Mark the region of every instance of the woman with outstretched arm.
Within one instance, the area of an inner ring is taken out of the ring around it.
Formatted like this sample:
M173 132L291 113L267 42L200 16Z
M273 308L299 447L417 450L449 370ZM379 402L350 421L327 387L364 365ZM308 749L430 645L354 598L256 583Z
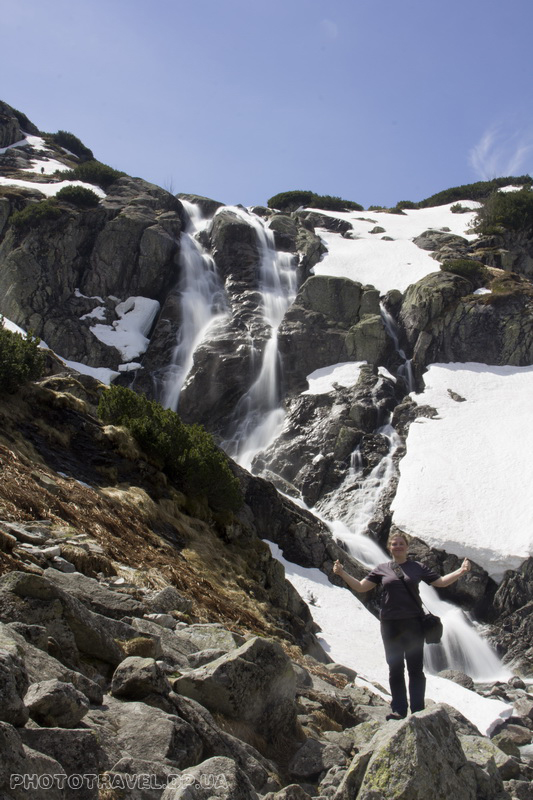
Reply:
M404 662L407 666L409 681L409 706L412 713L422 710L425 704L425 676L423 670L423 653L424 641L421 609L411 592L419 593L418 585L421 580L436 588L444 588L451 585L472 568L468 559L464 559L460 568L443 576L421 563L408 558L408 539L406 534L394 533L389 536L387 547L394 561L379 564L361 581L349 575L338 560L334 563L333 572L341 577L350 588L359 593L364 593L381 584L383 588L380 615L380 624L386 659L389 669L389 678L391 694L391 712L386 719L401 719L407 717L408 701L404 670Z

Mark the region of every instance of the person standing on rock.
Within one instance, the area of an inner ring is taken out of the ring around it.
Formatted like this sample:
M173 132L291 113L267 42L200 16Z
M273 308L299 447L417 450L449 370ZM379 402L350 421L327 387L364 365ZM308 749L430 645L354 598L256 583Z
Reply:
M338 560L334 563L333 572L343 579L349 587L359 593L364 593L381 584L383 588L380 613L381 631L389 673L391 697L391 712L386 719L402 719L407 716L408 702L404 670L406 663L409 679L409 705L412 713L425 709L425 679L423 668L423 656L424 640L421 609L411 592L419 593L418 585L421 580L436 588L447 588L472 568L468 559L464 559L460 568L443 576L421 563L408 558L408 537L402 533L394 533L389 536L387 547L394 561L377 565L361 582L349 575Z

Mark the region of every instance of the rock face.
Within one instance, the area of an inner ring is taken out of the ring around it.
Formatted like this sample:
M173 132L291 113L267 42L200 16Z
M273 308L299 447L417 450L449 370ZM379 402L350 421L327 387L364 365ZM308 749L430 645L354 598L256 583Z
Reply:
M495 630L494 641L501 651L505 652L507 660L519 666L527 673L533 668L533 648L530 644L533 640L533 603L531 599L533 590L533 557L525 561L517 572L510 571L506 573L494 597L493 615L498 626Z
M428 363L477 361L488 364L525 366L533 363L533 295L530 291L505 291L500 294L473 295L474 287L467 279L447 272L430 274L407 289L403 302L399 319L419 376Z
M283 362L285 383L289 394L306 388L306 376L318 368L345 361L368 361L372 363L386 363L392 345L380 316L379 293L372 287L366 287L348 279L323 276L312 276L303 284L294 302L286 314L279 332L279 349Z
M181 203L166 192L139 179L121 178L108 191L107 197L97 209L81 210L65 204L62 214L55 221L47 220L46 224L36 222L26 231L9 227L0 244L2 311L7 317L45 340L50 347L63 356L72 360L115 368L126 358L115 348L98 339L91 330L98 323L120 320L118 303L132 297L145 297L159 303L176 280L181 226Z
M6 103L0 101L0 148L4 148L9 147L15 143L19 142L25 138L25 134L31 134L38 135L39 132L36 126L31 123L24 114L16 111Z

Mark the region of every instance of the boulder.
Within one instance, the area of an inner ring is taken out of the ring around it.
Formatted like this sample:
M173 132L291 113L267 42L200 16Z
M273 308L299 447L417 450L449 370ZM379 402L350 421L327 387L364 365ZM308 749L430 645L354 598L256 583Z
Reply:
M200 738L191 725L177 715L139 701L124 702L107 695L102 706L97 709L91 708L83 722L95 732L110 764L114 764L120 759L126 756L164 764L180 770L199 762L203 752L203 746Z
M75 728L88 711L89 703L86 697L71 684L52 679L33 684L29 688L25 696L24 701L32 719L42 727L52 727Z
M496 786L501 786L501 781L520 777L520 765L517 759L505 752L492 740L482 736L458 734L464 752L469 760L484 770Z
M175 587L171 586L166 586L165 588L150 594L146 598L146 603L155 613L168 614L174 611L178 611L182 613L188 613L191 609L192 604L191 600L181 595Z
M41 622L61 648L61 657L69 667L78 664L80 652L108 664L115 666L123 660L124 654L117 641L131 639L137 634L131 626L90 611L78 600L42 576L19 572L12 572L0 578L0 594L2 598L2 610L0 614L4 619L16 620L28 623Z
M258 796L244 771L228 758L217 756L204 761L197 766L185 770L165 789L160 800L259 800Z
M0 650L7 646L15 647L24 663L24 667L27 672L27 682L24 688L24 694L30 683L37 683L43 680L56 680L66 683L70 683L94 704L98 705L102 703L103 693L101 687L95 682L81 673L69 668L41 648L34 645L23 637L16 629L21 623L13 623L6 625L0 623ZM34 628L42 629L38 626L28 626ZM45 640L48 642L48 635Z
M171 687L162 669L154 659L150 658L128 657L118 665L113 675L111 686L111 694L116 697L132 700L140 700L152 694L167 695L170 691Z
M261 793L278 786L276 775L277 769L274 763L268 760L251 745L224 731L218 726L209 711L197 702L186 697L172 693L171 699L175 706L180 717L188 722L202 741L205 756L223 756L232 759L246 774L257 791Z
M406 341L406 351L413 354L413 364L419 377L426 364L438 362L464 362L475 361L488 364L524 366L533 363L533 338L530 333L533 322L533 294L530 289L519 286L496 294L473 295L474 286L468 279L446 272L430 274L408 288L405 295L399 319Z
M347 760L343 751L340 747L335 744L322 742L315 739L309 738L296 752L289 764L288 768L292 777L297 780L306 780L310 782L317 779L334 765L338 765L342 766L346 764Z
M49 568L44 571L43 576L69 594L75 597L91 610L104 616L119 620L126 616L142 616L146 611L146 606L127 594L116 592L101 584L98 580L86 576L78 572L66 574L55 569Z
M290 660L279 645L272 641L255 637L236 650L211 663L174 680L174 691L199 702L213 713L218 713L229 719L245 723L250 729L259 731L262 738L271 743L275 740L289 740L296 736L296 713L295 702L296 679Z
M433 229L429 229L413 239L413 241L419 248L430 251L436 251L446 247L456 250L466 251L469 246L468 240L463 237L453 234L448 231Z
M377 733L365 750L360 751L353 760L335 795L335 800L375 800L393 797L414 800L426 800L429 796L437 800L447 800L451 797L459 797L463 800L477 800L477 783L474 770L467 759L445 709L435 706L430 709L416 714L401 722L390 722ZM488 796L495 798L496 793Z
M23 660L15 643L11 640L1 637L0 642L0 720L16 726L23 726L28 718L28 712L25 706L23 698L29 684L28 674Z
M51 800L64 800L65 795L63 786L67 776L64 769L58 761L23 744L19 734L12 726L0 720L0 752L3 756L0 760L0 795L7 800L28 800L28 797L45 797Z
M24 746L54 759L60 764L68 777L73 776L64 796L74 800L97 800L99 796L98 775L109 766L107 758L98 741L96 734L92 731L84 729L41 728L25 728L19 732Z

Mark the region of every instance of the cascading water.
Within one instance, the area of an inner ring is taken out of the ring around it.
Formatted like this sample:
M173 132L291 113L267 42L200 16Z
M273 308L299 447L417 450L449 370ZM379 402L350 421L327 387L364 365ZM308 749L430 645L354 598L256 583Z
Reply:
M231 438L222 445L243 467L250 469L254 455L266 448L280 431L285 416L281 404L280 377L280 366L278 350L278 328L288 307L295 299L297 282L295 259L291 254L276 250L273 232L256 216L236 206L233 211L255 229L260 257L259 270L259 287L262 299L263 318L270 332L262 354L261 367L257 378L239 402L235 412L236 426Z
M411 359L408 359L404 351L399 344L399 335L397 323L385 307L384 303L380 303L380 310L382 319L387 333L393 341L396 351L404 363L398 368L398 376L404 379L408 392L412 392L416 389Z
M192 203L181 200L188 219L186 227L181 236L180 267L180 282L179 286L181 319L176 346L173 353L172 362L166 371L162 393L162 405L173 410L177 409L181 390L191 369L195 349L205 336L212 324L226 314L226 304L223 286L218 276L213 259L205 253L195 237L203 229L209 224L210 220L203 218L198 207Z
M425 662L428 672L435 673L445 669L456 669L469 675L475 681L507 680L512 674L501 662L490 646L480 635L461 609L441 599L432 587L421 583L420 590L422 599L428 610L442 618L444 630L442 644L425 647ZM351 507L340 518L336 515L337 501L335 492L320 509L319 515L328 525L335 537L343 543L351 556L370 569L390 558L369 536L365 535L383 492L387 487L394 473L393 455L399 443L399 436L389 424L378 431L389 439L390 448L388 453L367 477L362 480ZM338 491L346 491L346 483L355 479L350 473Z

